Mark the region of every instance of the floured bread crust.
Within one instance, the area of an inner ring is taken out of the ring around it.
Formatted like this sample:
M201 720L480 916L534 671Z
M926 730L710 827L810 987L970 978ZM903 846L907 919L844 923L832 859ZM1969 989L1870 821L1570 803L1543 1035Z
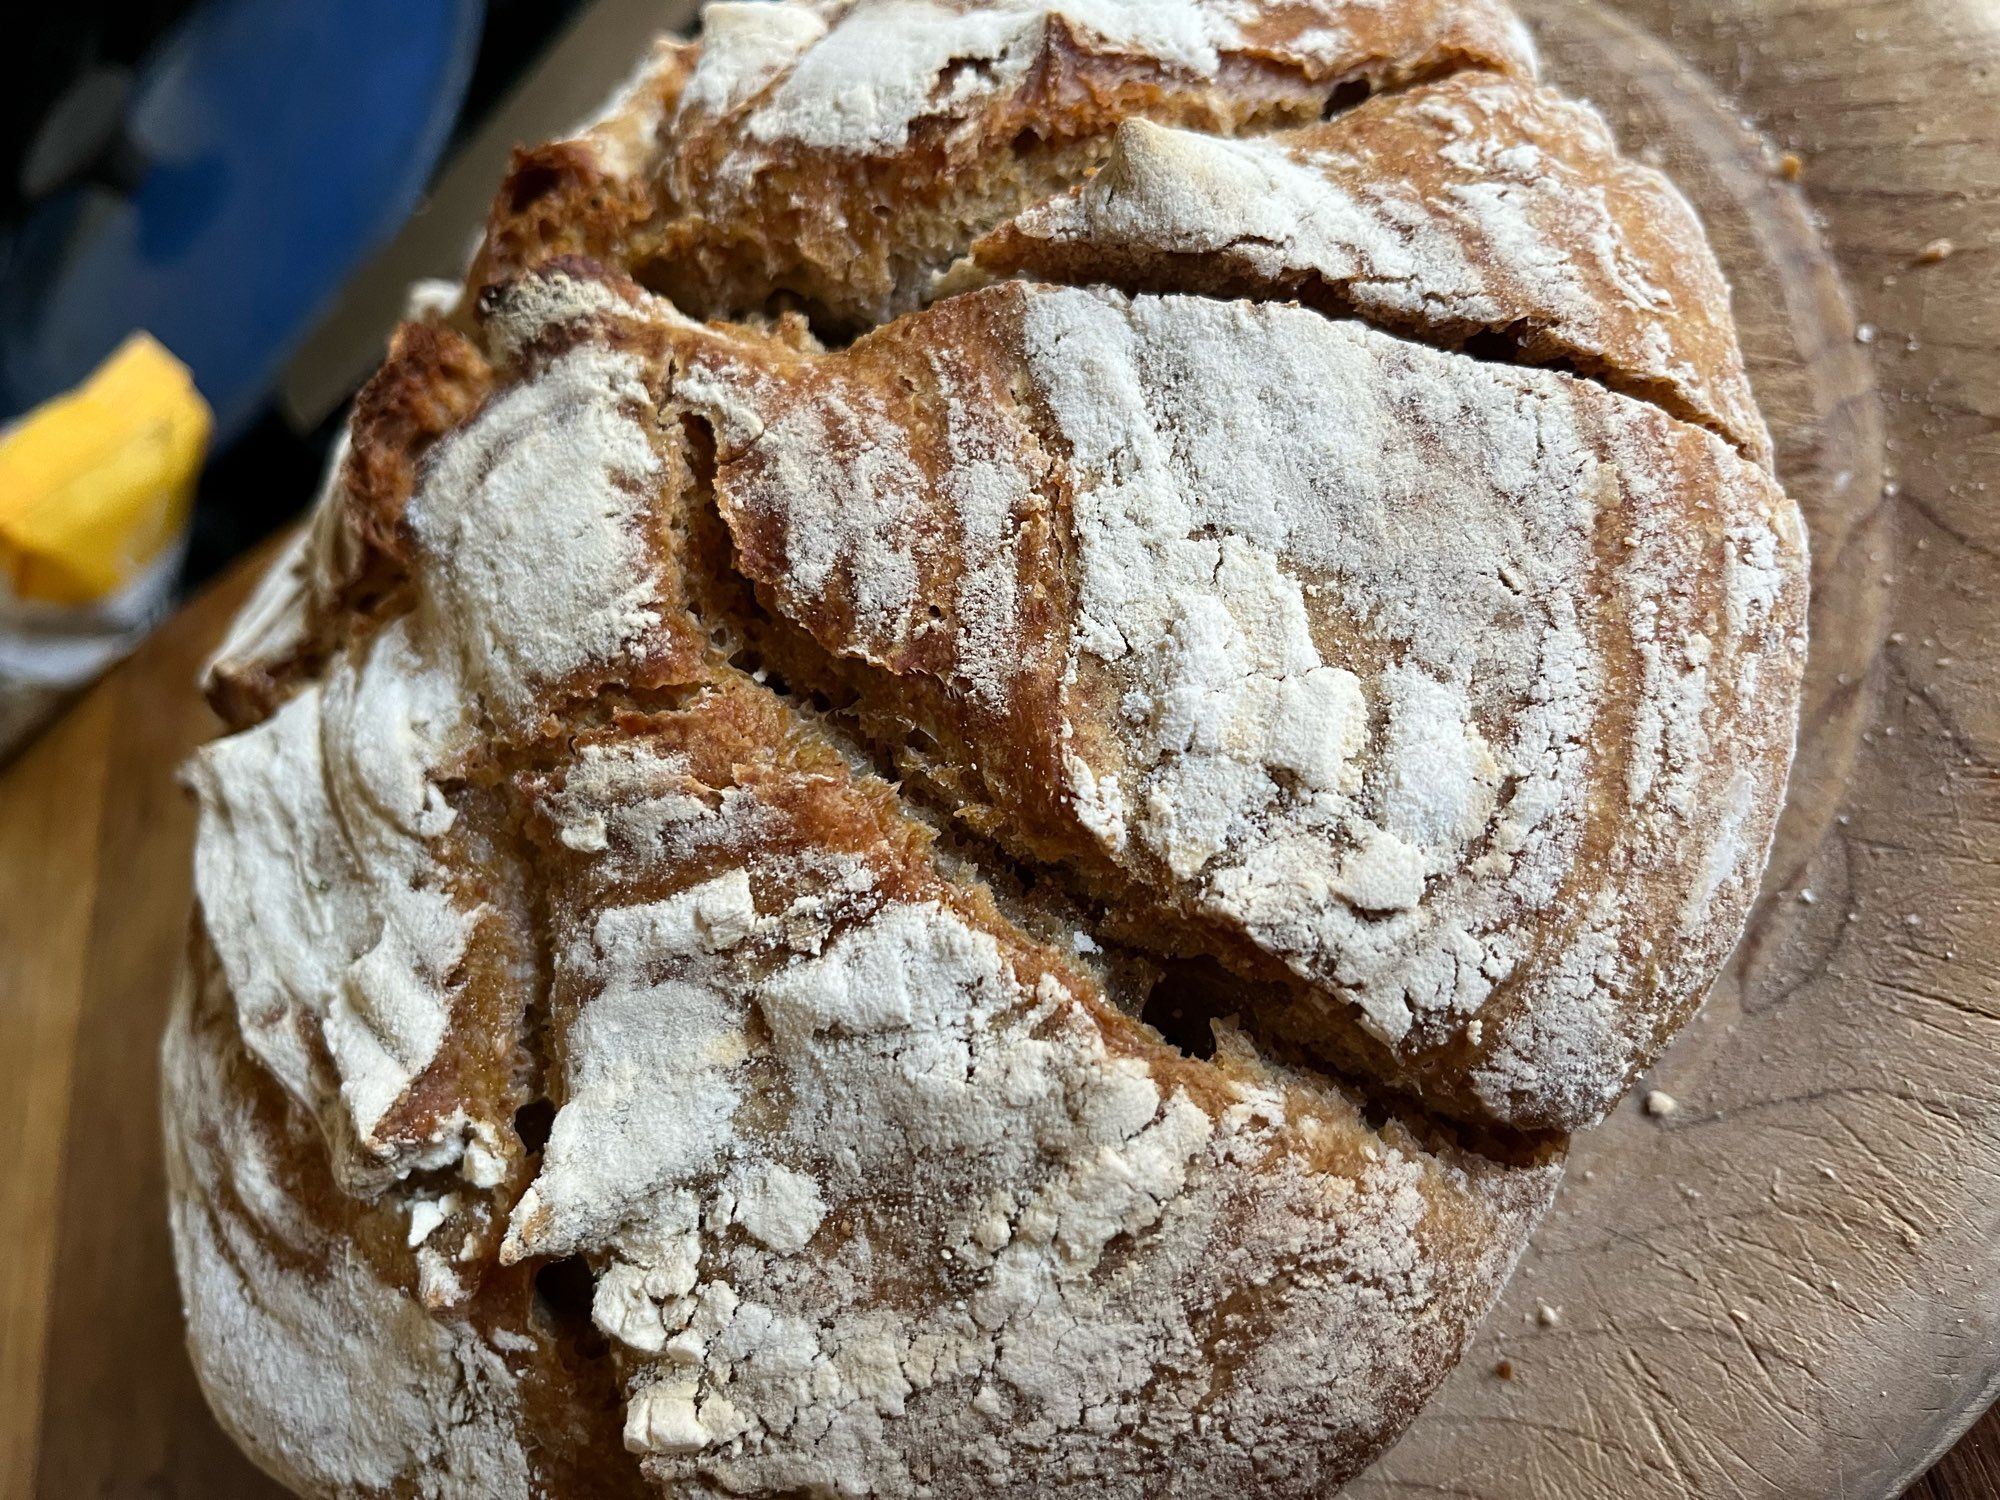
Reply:
M1324 123L1239 141L1132 120L1120 128L1104 168L1066 195L1030 209L973 245L974 259L987 270L1072 282L1300 301L1337 315L1352 312L1430 342L1455 347L1499 340L1526 362L1571 368L1719 434L1768 468L1771 446L1742 365L1723 278L1693 212L1662 173L1620 157L1603 120L1589 107L1513 78L1471 72L1369 101Z
M242 612L203 675L211 706L234 729L266 717L366 621L405 606L397 591L408 563L403 518L420 466L433 444L477 410L490 391L492 372L482 353L462 334L438 321L408 321L397 327L384 364L358 394L346 430L336 444L308 527L275 564L254 601Z
M1199 0L1144 6L862 2L713 7L700 45L663 43L599 126L517 162L462 303L407 324L358 404L314 518L211 663L207 689L232 727L188 767L199 810L192 990L165 1054L175 1236L196 1366L225 1426L302 1494L1324 1495L1391 1441L1457 1356L1553 1192L1563 1129L1592 1120L1695 1005L1742 923L1783 790L1803 651L1804 549L1796 512L1765 471L1718 280L1672 190L1621 162L1593 118L1529 87L1526 39L1490 7ZM1290 237L1217 222L1258 205L1216 153L1325 195Z
M746 681L725 681L677 712L624 723L534 790L538 834L566 855L551 903L561 1104L537 1180L515 1208L503 1259L585 1252L599 1268L595 1316L629 1368L626 1440L667 1487L710 1484L732 1493L1209 1494L1236 1484L1270 1495L1317 1494L1362 1464L1446 1366L1553 1183L1550 1169L1424 1148L1404 1131L1369 1129L1351 1097L1264 1065L1239 1037L1211 1064L1189 1059L1104 1003L1091 974L1012 930L980 892L941 879L883 783L855 779L847 764Z
M1502 1281L1556 1182L1547 1152L1506 1162L1368 1127L1343 1093L1268 1068L1238 1039L1212 1064L1193 1064L1096 999L1091 977L1009 931L976 892L952 888L921 868L922 839L823 747L737 785L741 760L800 727L744 689L586 747L568 773L538 786L543 834L571 853L556 916L560 1104L539 1175L515 1208L506 1249L445 1255L476 1291L450 1311L432 1311L426 1282L468 1189L447 1180L359 1201L326 1177L316 1141L238 1040L218 965L201 964L167 1043L175 1233L199 1374L223 1422L263 1467L304 1494L608 1495L635 1492L641 1468L668 1492L1209 1494L1231 1482L1304 1497L1358 1469L1423 1400ZM510 1263L584 1252L597 1275L589 1338L543 1304ZM621 1439L604 1402L614 1369L627 1395Z
M696 316L745 316L776 304L803 306L836 328L862 328L916 305L976 234L1097 167L1119 123L1134 117L1230 133L1317 120L1328 99L1471 67L1531 73L1533 52L1518 21L1491 0L1310 0L1297 4L1223 4L1210 0L999 0L871 0L813 5L785 1L709 5L700 47L662 53L656 68L587 136L522 156L494 214L473 284L489 285L550 254L584 253L619 266Z
M432 452L400 518L406 610L354 635L266 719L203 750L188 773L202 810L196 859L203 1014L169 1043L177 1136L232 1142L177 1166L177 1230L199 1363L210 1398L261 1461L302 1490L472 1493L542 1441L509 1382L533 1338L616 1373L627 1462L670 1493L1038 1494L1073 1490L1202 1495L1232 1483L1303 1497L1357 1469L1407 1422L1489 1304L1556 1184L1557 1143L1459 1140L1435 1128L1371 1122L1352 1092L1265 1059L1246 1035L1224 1028L1214 1058L1191 1057L1109 1001L1088 933L1030 936L826 723L727 662L748 640L728 580L700 578L729 543L691 462L679 387L717 340L779 360L781 341L706 331L637 290L569 267L534 277L486 303L499 371L490 401ZM303 1286L282 1257L227 1277L219 1240L269 1235L216 1205L231 1174L274 1172L189 1052L204 1037L256 1083L286 1168L306 1171L382 1258ZM320 1413L333 1372L297 1397L254 1388L232 1350L287 1341L358 1381L383 1359L410 1400ZM587 1328L537 1307L495 1314L495 1292L555 1265L591 1286ZM336 1331L375 1320L383 1343L336 1354ZM298 632L260 626L251 637L298 652ZM469 1382L456 1407L441 1393L455 1365ZM534 1494L597 1493L539 1479Z
M1247 971L1285 975L1283 1027L1462 1116L1565 1129L1591 1121L1697 1001L1746 914L1782 793L1804 645L1804 540L1796 510L1765 473L1707 433L1574 377L1463 359L1295 307L1007 285L956 297L835 355L757 361L722 343L697 355L680 388L717 423L717 502L770 606L840 658L877 735L913 725L938 752L904 752L904 768L935 779L956 816L1028 857L1077 869L1126 935L1153 949L1227 950Z
M464 1218L463 1189L412 1182L400 1192L366 1201L332 1179L311 1126L241 1042L222 970L197 936L163 1049L164 1127L174 1242L195 1370L220 1421L261 1468L303 1495L636 1496L651 1494L619 1448L615 1374L602 1353L579 1343L572 1313L539 1297L531 1274L495 1269L490 1248L466 1256L455 1232ZM425 1268L443 1258L480 1281L478 1296L445 1313L434 1311L421 1291Z

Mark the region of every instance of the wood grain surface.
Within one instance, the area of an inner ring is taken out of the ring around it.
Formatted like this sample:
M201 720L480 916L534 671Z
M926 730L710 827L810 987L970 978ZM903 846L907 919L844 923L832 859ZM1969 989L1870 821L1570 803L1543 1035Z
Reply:
M1799 769L1765 898L1728 978L1650 1080L1681 1106L1657 1118L1629 1103L1579 1147L1561 1201L1471 1355L1402 1443L1349 1491L1355 1500L1414 1497L1895 1496L1991 1397L2000 1343L2000 695L2000 424L2000 6L1945 0L1893 4L1534 0L1528 9L1554 75L1602 105L1631 149L1658 156L1704 211L1733 280L1753 376L1815 545L1814 646ZM185 930L191 814L172 771L215 726L190 688L196 665L249 581L247 568L173 622L0 776L0 1051L16 1078L0 1107L0 1497L272 1496L206 1416L183 1353L165 1230L157 1119L157 1038ZM1909 1493L1921 1500L1990 1500L2000 1493L2000 1422L1990 1419ZM1943 237L1953 252L1921 262L1922 247Z
M1577 1147L1564 1193L1474 1350L1401 1445L1351 1489L1357 1500L1426 1496L1895 1495L1989 1402L2000 1361L2000 879L1989 835L1999 817L2000 686L1985 642L2000 633L2000 488L2000 300L2000 8L1961 0L1872 5L1810 0L1629 0L1612 10L1571 0L1533 0L1527 9L1557 77L1603 106L1630 149L1659 156L1703 211L1729 274L1758 396L1780 440L1780 468L1814 532L1813 644L1798 767L1766 892L1743 945L1702 1015L1645 1083L1679 1101L1673 1115L1647 1116L1633 1099ZM1998 1493L1968 1468L1934 1476L1937 1493L1986 1500Z

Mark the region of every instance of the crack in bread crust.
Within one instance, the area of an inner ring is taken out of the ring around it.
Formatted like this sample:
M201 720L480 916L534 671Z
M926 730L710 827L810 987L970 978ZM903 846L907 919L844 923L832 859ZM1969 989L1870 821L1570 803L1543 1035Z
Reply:
M1390 88L1472 67L1531 73L1533 55L1517 22L1496 4L1414 0L1386 8L1328 0L1297 6L1227 7L1177 0L1152 8L1120 5L939 3L710 7L707 47L669 50L592 134L523 157L497 205L472 285L483 288L555 254L582 253L617 265L697 317L742 317L778 300L809 309L821 327L844 337L925 301L934 280L982 230L1095 170L1118 123L1136 117L1231 134L1311 121L1355 86Z
M530 1270L487 1272L474 1298L443 1313L425 1307L409 1240L410 1208L396 1197L358 1198L334 1179L314 1133L275 1079L242 1047L227 979L197 930L163 1050L165 1136L178 1270L197 1375L218 1418L260 1467L301 1494L352 1493L356 1486L389 1487L414 1470L424 1472L436 1493L625 1496L650 1494L619 1447L615 1374L607 1361L586 1358L539 1312ZM459 1206L434 1226L426 1240L445 1241L467 1209Z
M677 388L718 422L718 501L769 610L808 632L820 655L789 645L787 674L851 693L865 735L894 750L914 731L929 749L898 761L975 832L1074 874L1143 947L1211 952L1261 977L1301 981L1304 1001L1276 1021L1453 1112L1534 1127L1587 1124L1694 1003L1740 922L1782 790L1802 639L1802 538L1795 511L1768 479L1705 434L1565 376L1490 367L1292 310L1004 285L950 299L831 356L771 358L719 340L694 353Z
M1694 213L1661 173L1623 158L1595 110L1513 78L1467 72L1364 103L1328 122L1238 141L1133 120L1121 127L1103 170L1068 192L1029 209L974 243L971 257L982 270L1083 284L1109 282L1136 293L1182 291L1300 301L1337 315L1359 317L1419 341L1579 373L1715 432L1768 468L1770 441L1751 396L1729 311L1728 290Z
M298 1488L728 1493L1316 1495L1369 1461L1456 1359L1555 1187L1561 1129L1590 1120L1691 1009L1740 925L1783 785L1803 637L1803 536L1776 485L1683 415L1766 457L1713 262L1670 187L1621 161L1593 115L1533 89L1526 38L1496 6L870 0L714 8L702 46L664 45L597 127L517 157L459 310L405 326L363 398L316 519L212 666L208 690L232 727L189 771L202 807L196 1006L170 1038L177 1241L204 1382L232 1432ZM314 1430L311 1391L250 1390L222 1341L250 1337L277 1359L346 1340L411 1401L357 1401ZM1106 944L1207 961L1214 1048L1183 1049L1140 1020L1158 963ZM1370 210L1263 226L1240 190L1244 163ZM1418 209L1386 191L1462 146ZM1521 201L1463 207L1496 182Z

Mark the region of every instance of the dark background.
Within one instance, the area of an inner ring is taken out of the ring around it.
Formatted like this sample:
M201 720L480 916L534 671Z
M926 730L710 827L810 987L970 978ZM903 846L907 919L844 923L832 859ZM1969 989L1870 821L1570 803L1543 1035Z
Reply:
M24 176L34 141L59 103L95 73L132 68L176 21L197 7L196 0L65 0L59 4L20 5L9 16L0 45L0 252L31 200ZM268 410L241 438L211 455L199 489L183 583L191 589L298 512L312 496L342 413L311 432L296 432L276 410ZM452 145L478 124L580 7L580 0L487 0L485 28ZM82 165L72 176L115 178L119 164L112 150ZM340 0L274 0L278 3L338 4Z

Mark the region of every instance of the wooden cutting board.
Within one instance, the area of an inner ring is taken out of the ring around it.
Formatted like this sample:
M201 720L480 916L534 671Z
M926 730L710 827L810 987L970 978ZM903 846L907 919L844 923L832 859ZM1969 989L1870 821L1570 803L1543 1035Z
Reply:
M1349 1490L1354 1499L1619 1500L1638 1495L1894 1496L1985 1406L2000 1375L2000 667L2000 216L2000 3L1628 0L1616 7L1536 0L1528 6L1553 76L1601 105L1630 148L1661 160L1702 209L1733 282L1753 376L1815 544L1810 680L1798 771L1765 897L1737 958L1703 1014L1644 1085L1679 1101L1663 1116L1629 1102L1578 1146L1562 1197L1472 1353L1402 1443ZM189 686L200 658L248 583L245 572L185 612L0 777L0 1056L13 1070L0 1121L0 1497L271 1495L206 1416L183 1354L164 1225L156 1104L156 1041L183 938L191 816L172 769L214 727ZM1937 1479L1936 1496L1991 1496Z

